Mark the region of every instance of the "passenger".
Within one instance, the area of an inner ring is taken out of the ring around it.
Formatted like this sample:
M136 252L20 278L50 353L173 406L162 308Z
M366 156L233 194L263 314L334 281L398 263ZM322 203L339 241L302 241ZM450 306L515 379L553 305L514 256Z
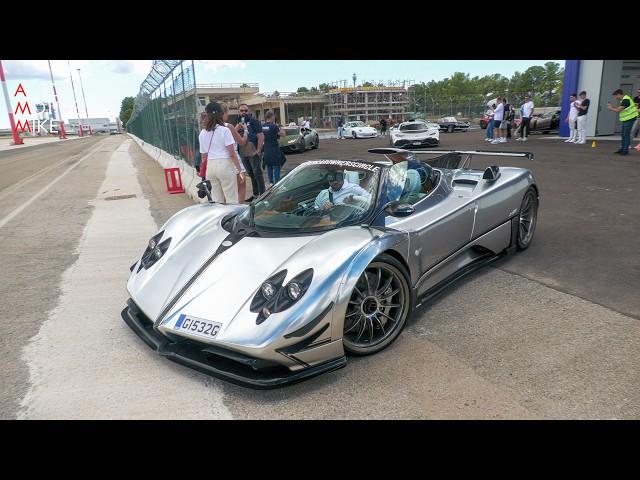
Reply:
M285 130L274 123L274 112L268 111L265 116L265 121L262 127L264 135L264 152L262 162L267 168L269 181L272 185L276 183L280 180L280 171L285 159L280 147L279 138L286 135Z
M330 210L335 205L348 204L356 204L366 205L370 202L371 196L370 192L357 185L345 181L343 171L329 171L326 177L330 184L329 188L321 191L316 198L314 206L317 210L326 211Z
M200 151L202 155L202 163L208 165L203 168L207 179L211 181L213 201L223 203L238 203L238 184L245 181L244 175L241 171L240 164L234 148L234 138L229 128L225 127L223 119L223 108L216 102L210 102L205 109L207 116L205 128L199 136Z

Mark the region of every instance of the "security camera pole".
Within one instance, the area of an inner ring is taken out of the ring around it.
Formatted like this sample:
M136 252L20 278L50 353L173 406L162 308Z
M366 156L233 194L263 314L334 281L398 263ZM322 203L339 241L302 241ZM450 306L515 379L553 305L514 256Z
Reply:
M86 101L80 71L79 67L77 70L79 75L81 87L85 109L85 111L87 119L87 123L89 127L89 131L90 135L92 135L92 131L89 119Z
M72 75L71 68L69 60L68 59L68 63L69 69L71 82L73 94L74 96L75 105L78 118L79 130L79 136L83 138L83 131L82 124L78 108L74 85Z
M6 81L2 65L2 61L0 61L0 78L2 85L7 110L8 114L14 142L13 141L13 145L22 145L23 141L18 134L14 119L12 108L9 95L6 84Z
M56 106L60 120L60 138L65 139L67 138L64 126L64 123L61 110L60 110L58 98L54 81L54 78L52 74L52 70L50 61L48 60L50 74L54 95L54 97L56 102Z

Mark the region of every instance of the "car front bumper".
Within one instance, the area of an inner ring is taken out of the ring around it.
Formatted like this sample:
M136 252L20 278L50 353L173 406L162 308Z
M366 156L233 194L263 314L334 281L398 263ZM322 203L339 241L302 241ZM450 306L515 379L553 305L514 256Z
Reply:
M149 319L138 309L133 301L129 299L128 306L122 310L121 315L126 324L150 347L161 355L166 357L170 360L192 368L201 372L242 386L258 389L271 389L299 382L308 378L344 367L346 363L346 357L342 356L318 365L295 371L291 371L285 367L266 360L255 358L233 351L207 345L184 338L175 336L171 339L158 332L153 326L153 322Z
M393 146L398 148L411 147L430 147L439 145L439 139L437 138L430 137L423 139L411 139L405 138L399 139L394 142Z

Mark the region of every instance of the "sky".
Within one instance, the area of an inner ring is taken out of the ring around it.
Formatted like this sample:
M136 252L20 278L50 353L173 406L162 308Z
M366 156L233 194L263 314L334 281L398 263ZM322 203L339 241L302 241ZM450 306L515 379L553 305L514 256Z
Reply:
M498 73L508 77L517 71L521 72L534 65L542 65L548 61L558 62L564 68L564 60L502 60L498 61L468 60L403 60L399 61L379 60L200 60L195 62L196 84L229 83L258 83L261 92L291 92L302 86L310 87L345 79L351 86L353 72L357 75L357 84L367 81L410 80L418 83L444 79L459 71L475 76L480 76ZM63 119L76 118L76 100L81 119L86 117L82 92L77 69L80 69L89 118L104 117L113 120L119 115L122 99L127 96L135 96L151 68L152 60L70 60L52 60L51 64ZM28 101L34 113L34 103L54 100L47 60L3 60L3 64L11 103L14 112L18 101L23 104ZM0 128L10 128L4 98L0 103ZM26 97L21 92L14 96L19 84L22 84ZM70 78L71 71L76 99L75 101ZM17 118L25 118L18 112Z

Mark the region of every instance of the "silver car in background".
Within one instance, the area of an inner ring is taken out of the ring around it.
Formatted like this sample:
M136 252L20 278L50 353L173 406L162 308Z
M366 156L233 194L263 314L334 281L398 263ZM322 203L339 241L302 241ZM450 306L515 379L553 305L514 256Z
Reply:
M149 241L132 267L127 287L130 299L121 317L146 344L166 358L228 381L255 388L273 388L346 366L347 355L368 355L382 350L397 338L413 309L465 274L502 256L529 247L535 232L538 206L538 188L531 171L521 168L490 166L481 171L467 168L473 155L533 157L528 153L456 151L442 152L384 148L369 150L380 155L379 161L343 160L313 160L301 164L250 205L207 203L191 206L173 215ZM198 186L206 196L210 194L205 181ZM438 154L435 158L418 158L426 154Z
M390 130L390 146L400 148L434 147L439 145L440 141L440 136L439 125L422 120L415 120L404 122L395 127Z

